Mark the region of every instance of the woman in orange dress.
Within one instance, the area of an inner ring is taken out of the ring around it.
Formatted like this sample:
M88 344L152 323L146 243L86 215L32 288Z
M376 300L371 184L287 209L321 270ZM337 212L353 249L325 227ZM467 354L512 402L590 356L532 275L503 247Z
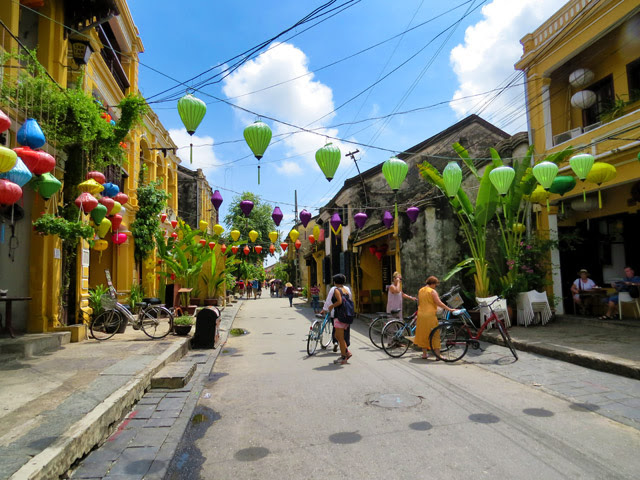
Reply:
M430 350L429 340L429 336L432 330L438 327L438 322L436 314L438 306L448 311L454 310L443 303L435 289L440 281L434 276L430 276L426 282L426 286L419 290L418 297L418 311L414 343L421 348L423 352L421 358L428 359L427 351ZM436 354L439 354L440 341L439 334L434 337L434 350Z

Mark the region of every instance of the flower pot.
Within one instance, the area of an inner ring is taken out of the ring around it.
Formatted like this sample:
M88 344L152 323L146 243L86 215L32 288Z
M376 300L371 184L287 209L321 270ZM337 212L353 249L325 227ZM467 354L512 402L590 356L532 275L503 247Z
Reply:
M191 330L192 326L193 325L174 325L173 329L176 335L180 335L185 336L183 335L188 335Z
M193 305L200 306L202 303L202 299L195 297L193 297L190 299L190 303Z
M218 304L218 299L216 298L208 298L204 300L204 305L207 306L217 306Z
M189 315L194 315L197 308L197 305L190 305L186 307L187 313Z

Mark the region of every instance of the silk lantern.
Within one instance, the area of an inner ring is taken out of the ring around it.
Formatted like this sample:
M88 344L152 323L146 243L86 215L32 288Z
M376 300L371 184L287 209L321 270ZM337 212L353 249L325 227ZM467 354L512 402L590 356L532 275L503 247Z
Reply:
M124 233L113 233L112 238L113 243L117 245L120 245L124 243L127 239L127 235Z
M122 205L126 205L124 204L128 203L129 199L128 195L122 192L119 192L113 197L115 201L119 202Z
M253 202L249 200L244 200L240 202L240 208L244 216L247 218L249 217L252 210L254 206Z
M366 223L368 219L368 215L363 212L359 212L354 215L354 222L357 228L359 229L363 228Z
M227 248L228 247L224 244L223 243L220 247L220 251L224 254L226 252Z
M219 236L220 235L224 232L224 227L223 227L219 224L215 224L213 228L214 234Z
M595 160L593 156L589 154L580 154L573 156L569 159L569 163L571 168L576 175L581 181L582 184L587 176L591 169L593 165ZM585 188L583 184L583 201L587 202L586 201L586 193Z
M209 242L208 245L209 249L212 250L215 248L216 243L214 242Z
M501 166L496 168L495 168L489 172L489 177L491 182L498 192L499 196L504 196L507 194L515 176L515 171L512 167L506 166Z
M99 193L104 190L104 187L99 183L93 179L90 179L78 184L78 188L81 192L85 192L90 194L95 195Z
M251 241L251 242L255 243L255 242L259 236L258 232L254 230L251 230L248 235Z
M0 205L12 205L19 200L22 196L22 188L18 185L6 179L0 179Z
M98 204L98 200L94 196L87 192L82 192L75 200L75 205L85 213L90 213Z
M110 214L111 210L113 209L115 202L112 198L104 196L100 198L99 203L100 203L107 208L107 214ZM166 216L164 213L165 218L166 220Z
M239 248L237 247L239 246L233 245L231 248L232 252L234 255L237 254Z
M210 200L216 211L218 211L220 206L223 202L223 198L220 193L219 190L215 190L213 194L211 195Z
M0 133L7 131L10 127L12 122L11 122L10 118L4 111L0 110Z
M177 220L172 220L170 223L172 228L174 229L176 228L178 223Z
M454 161L450 161L447 165L443 171L442 176L444 185L444 189L446 194L449 198L454 198L457 194L461 184L462 180L462 171L459 165Z
M383 174L387 182L394 193L395 198L394 201L394 207L395 217L397 218L398 214L397 207L397 193L400 187L407 175L408 171L408 167L406 163L396 157L392 157L383 163L382 170Z
M167 214L164 213L160 215L160 223L163 224L164 224L167 218Z
M3 178L12 182L16 184L21 187L25 185L31 180L33 176L30 170L26 166L18 156L14 167L10 170L0 174L0 178Z
M313 233L314 237L320 241L319 239L320 233L320 229L319 225L315 225L313 228Z
M281 210L278 206L276 206L273 211L271 216L276 226L279 226L283 218L283 214Z
M207 222L204 220L200 220L199 223L199 229L204 232L205 231L207 230L208 226L208 222Z
M391 228L392 224L393 226L394 219L393 215L388 211L385 211L382 219L383 223L387 229Z
M115 184L108 182L103 184L104 189L102 193L103 196L110 197L114 197L120 192L119 187Z
M0 146L0 173L8 172L14 168L17 162L18 155L15 151L5 147Z
M547 161L543 161L534 166L532 170L533 175L543 188L548 191L553 181L557 175L558 171L558 167L555 163ZM546 202L548 212L549 208L548 196Z
M325 230L320 228L319 233L317 240L319 242L323 242L325 239Z
M261 254L263 247L259 245L256 245L254 248L256 253Z
M112 208L109 212L110 215L114 215L119 213L120 212L122 208L121 204L117 201L114 200L114 203Z
M87 173L86 178L87 180L92 179L99 183L100 185L104 184L106 180L104 175L100 172L96 171L92 171Z
M37 151L38 159L37 168L36 166L32 171L33 174L40 175L50 172L54 170L56 165L56 161L54 157L48 153L44 151Z
M259 162L268 146L272 137L272 132L269 126L260 120L258 120L245 128L243 134L247 144L258 161L258 184L260 184L260 166Z
M40 157L37 151L32 149L28 147L17 147L12 150L22 159L22 160L27 167L31 172L35 174L34 171L37 170L37 166L40 161Z
M301 241L299 239L295 241L294 245L296 249L296 251L297 249L298 251L301 246Z
M411 223L415 223L417 219L420 212L419 208L414 206L407 208L406 212L409 219Z
M15 139L22 145L35 149L42 147L46 142L44 134L37 121L32 118L27 118L18 131Z
M277 241L278 237L278 233L274 231L271 232L270 231L268 235L271 242L274 243Z
M200 239L199 241L200 245L204 247L207 243L206 239Z
M616 169L613 165L603 162L597 162L593 164L593 165L589 173L586 178L589 181L595 183L600 187L601 184L613 179L616 175ZM598 193L598 202L599 208L602 208L601 191L599 188Z
M92 248L96 251L101 252L105 250L108 246L108 242L102 239L98 239L94 241L94 244Z
M330 225L332 232L333 230L334 235L338 235L342 229L341 218L337 212L332 215L332 216L330 220Z
M312 217L312 214L304 209L300 212L300 220L305 230L307 226Z
M308 239L310 244L314 244L315 242L315 236L313 234L309 234L308 237Z
M335 146L331 143L326 143L325 146L317 150L315 154L316 161L321 170L329 182L332 180L339 165L341 157L341 153L338 147Z
M282 242L281 244L280 242L281 249L282 247L283 252L286 251L287 247L288 247L288 243Z
M105 236L111 228L111 221L107 218L103 218L99 224L96 229L97 233L100 238L104 238Z
M231 237L234 242L238 240L240 236L240 231L239 231L236 229L235 229L231 231L230 234Z
M275 248L276 248L274 244L272 242L269 247L269 252L273 255L275 252Z
M61 182L54 176L50 173L46 173L35 179L33 187L46 201L52 196L59 191L62 186Z
M175 240L177 240L178 236L178 233L176 232L172 232L170 236Z
M574 177L569 175L558 175L554 180L549 190L551 193L558 194L562 196L572 190L576 185L576 181ZM564 202L561 202L561 212L564 213Z
M294 242L298 239L299 235L299 233L297 230L293 229L292 229L289 234L289 236L292 242Z
M177 104L178 113L187 131L191 138L190 143L190 163L193 163L192 158L193 146L192 137L205 115L207 108L205 102L188 93L179 100Z
M243 250L243 252L245 255L249 255L250 251L249 247L246 244Z
M526 231L526 227L524 224L520 223L514 223L512 226L512 231L517 234L521 234L525 232Z
M111 224L112 231L117 231L121 224L123 220L122 216L118 214L117 214L109 216L109 221L110 219L112 226Z
M374 245L372 245L368 247L368 249L372 256L373 255L374 255L377 250L377 247Z

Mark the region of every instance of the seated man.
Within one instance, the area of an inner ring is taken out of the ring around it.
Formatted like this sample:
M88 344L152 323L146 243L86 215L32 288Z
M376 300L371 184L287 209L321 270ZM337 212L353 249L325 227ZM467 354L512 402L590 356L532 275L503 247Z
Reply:
M598 287L593 280L589 278L589 273L586 269L582 269L578 272L579 278L574 281L571 287L571 291L573 295L573 299L575 303L578 307L578 311L582 314L584 314L586 305L583 302L583 298L580 296L583 291L588 291Z
M611 285L619 292L628 292L633 284L640 284L640 276L636 276L634 270L629 266L625 266L624 271L625 276L622 281L614 282ZM615 310L617 309L618 301L618 295L613 295L608 300L608 309L606 314L599 319L606 320L615 318Z

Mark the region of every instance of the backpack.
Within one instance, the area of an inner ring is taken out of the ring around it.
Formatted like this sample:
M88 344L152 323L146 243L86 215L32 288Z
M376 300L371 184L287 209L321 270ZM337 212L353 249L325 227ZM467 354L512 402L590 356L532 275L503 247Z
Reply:
M628 291L629 295L633 298L639 298L640 296L640 291L638 287L638 286L633 285L631 286L630 286Z
M335 317L342 322L350 325L353 321L355 316L355 311L354 304L349 294L344 293L341 291L342 300L342 304L335 309Z

